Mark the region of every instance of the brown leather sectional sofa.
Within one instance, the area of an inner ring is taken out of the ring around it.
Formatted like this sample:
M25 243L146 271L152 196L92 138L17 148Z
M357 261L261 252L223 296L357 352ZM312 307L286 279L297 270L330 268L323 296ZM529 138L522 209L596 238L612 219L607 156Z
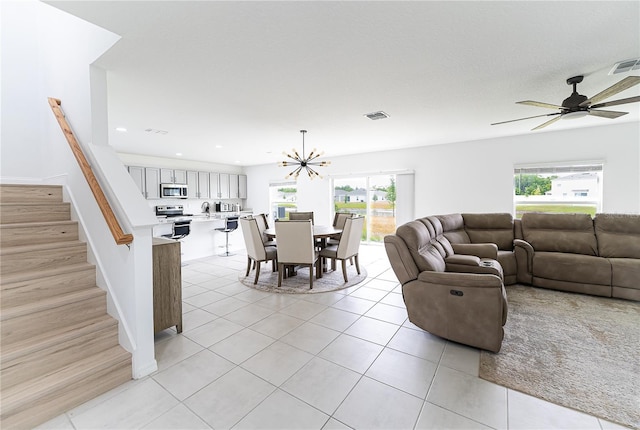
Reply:
M587 214L524 214L521 220L515 220L507 213L453 214L432 216L418 219L398 227L396 234L384 237L385 247L394 272L403 286L403 293L410 320L418 326L436 335L462 343L493 351L500 349L507 312L506 294L503 284L522 283L546 288L640 301L640 215L599 214L593 219Z

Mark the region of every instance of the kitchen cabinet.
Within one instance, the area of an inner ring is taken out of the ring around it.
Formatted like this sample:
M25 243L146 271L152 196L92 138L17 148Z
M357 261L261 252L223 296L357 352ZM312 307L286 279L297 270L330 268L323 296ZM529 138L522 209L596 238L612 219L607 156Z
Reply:
M182 300L181 269L181 242L162 238L152 238L153 272L153 281L154 333L157 333L168 328L175 326L178 333L182 333Z
M224 199L229 199L230 197L229 189L230 179L230 175L225 173L220 173L219 176L219 198Z
M128 171L134 182L136 186L143 195L145 195L145 168L137 166L128 166Z
M211 172L209 174L209 185L210 197L214 199L216 199L220 198L219 173Z
M209 175L211 174L208 172L197 172L198 180L198 198L205 199L210 198Z
M160 199L160 169L156 168L146 167L145 170L145 190L143 194L147 199Z
M169 169L164 168L160 170L161 183L170 183L187 184L187 171L183 170L179 170Z
M247 197L247 176L245 175L240 175L238 176L239 180L239 185L238 198L242 199L246 199Z
M211 197L210 190L210 185L209 172L205 172L187 171L187 176L188 194L189 198L207 199Z
M198 187L198 172L194 171L187 171L186 175L187 175L188 197L189 198L199 198Z
M237 199L239 194L239 175L235 174L230 174L229 177L229 198L233 199Z
M160 169L150 167L128 166L129 173L137 187L145 198L150 199L160 199Z

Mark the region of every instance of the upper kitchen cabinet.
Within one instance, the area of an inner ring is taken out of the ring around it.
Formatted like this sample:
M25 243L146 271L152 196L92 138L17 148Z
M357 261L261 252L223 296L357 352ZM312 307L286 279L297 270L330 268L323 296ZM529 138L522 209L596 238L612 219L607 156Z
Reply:
M220 173L219 176L219 198L224 199L229 199L230 197L229 189L230 179L230 175L226 173Z
M213 196L210 192L210 172L205 172L187 171L187 176L188 194L189 198L207 199Z
M145 192L144 194L147 199L160 199L160 169L147 167L145 170Z
M245 175L240 175L238 176L239 180L239 186L238 197L241 199L246 199L247 197L247 176Z
M188 183L187 178L187 171L181 170L168 169L162 168L164 169L160 169L160 177L161 183L171 183L186 184Z
M210 172L209 175L209 187L210 197L214 199L220 198L220 188L219 179L220 173Z
M156 199L160 198L160 169L148 167L128 166L128 171L134 182L145 198L150 199Z
M229 177L229 198L233 199L237 199L239 196L239 178L237 174L230 174Z

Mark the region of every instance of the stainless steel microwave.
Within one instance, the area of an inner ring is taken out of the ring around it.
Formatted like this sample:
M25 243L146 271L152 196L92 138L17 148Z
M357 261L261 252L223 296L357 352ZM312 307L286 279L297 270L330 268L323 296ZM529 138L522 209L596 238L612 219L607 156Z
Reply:
M184 199L188 198L188 188L186 184L181 184L165 183L160 185L160 198Z

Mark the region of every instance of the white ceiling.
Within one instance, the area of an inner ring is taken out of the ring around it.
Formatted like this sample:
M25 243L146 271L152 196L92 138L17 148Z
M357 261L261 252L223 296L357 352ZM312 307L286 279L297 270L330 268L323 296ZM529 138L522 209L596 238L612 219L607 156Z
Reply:
M282 150L301 149L300 129L306 129L307 154L313 146L326 151L325 159L340 155L584 127L640 120L640 102L606 109L631 112L615 120L593 117L557 122L541 131L528 131L547 120L541 117L492 127L490 123L554 112L546 109L514 104L521 99L558 104L572 93L565 79L575 75L586 75L577 92L590 97L630 74L607 75L615 62L640 56L640 1L497 2L473 1L375 2L323 1L245 2L179 1L46 1L55 6L122 36L121 40L96 63L108 70L110 143L120 152L230 164L250 165L270 163L282 159ZM373 122L362 115L382 109L391 117ZM612 97L616 99L640 95L640 85ZM148 128L169 131L166 135L146 133ZM115 127L127 127L128 133L115 132Z

